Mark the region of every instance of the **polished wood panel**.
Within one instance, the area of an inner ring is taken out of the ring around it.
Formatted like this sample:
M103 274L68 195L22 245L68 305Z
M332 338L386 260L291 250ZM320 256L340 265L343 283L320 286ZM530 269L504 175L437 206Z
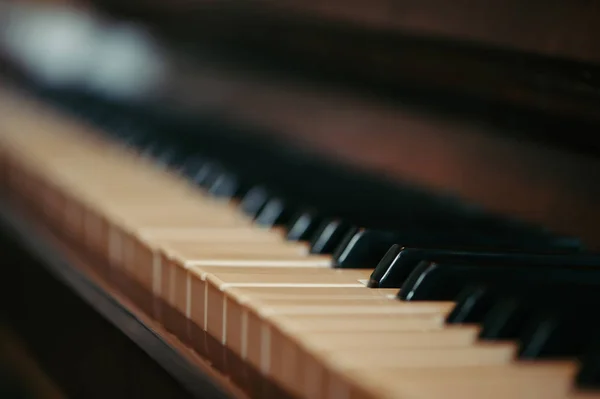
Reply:
M186 350L182 344L144 314L138 306L105 283L95 272L94 262L56 237L50 231L32 223L31 214L21 213L23 208L10 208L2 202L0 244L4 254L4 261L21 267L7 267L2 280L3 321L11 326L23 341L44 370L69 397L84 395L91 398L116 397L130 397L222 398L246 398L243 394L233 386L204 360Z
M477 108L479 113L487 113L491 107L515 107L558 116L581 118L598 122L599 58L595 40L600 12L596 3L581 1L558 1L551 4L540 1L524 3L517 0L506 2L492 0L475 2L404 1L351 2L245 1L185 3L181 9L150 2L110 4L130 9L129 16L137 16L174 49L181 49L180 43L186 43L187 56L218 54L237 64L288 72L363 89L369 94L376 92L399 95L410 101L435 102L446 108L463 104L462 111ZM164 12L144 16L154 5ZM272 40L273 32L277 32L277 40Z
M146 0L140 0L117 4L108 0L97 0L96 4L147 17L153 17L156 23L171 23L170 29L178 29L174 24L206 18L206 14L217 14L224 11L246 13L250 16L270 14L276 16L299 15L307 19L320 20L329 23L342 23L376 30L408 32L416 36L443 37L451 40L482 43L495 47L502 47L559 57L599 62L600 47L595 39L600 9L596 2L583 0L546 2L537 0L525 3L519 0L501 1L497 0L473 1L463 0L450 3L437 0L418 1L404 0L303 1L297 0L272 1L266 0L217 2L204 0L163 2Z
M29 397L41 399L55 399L66 398L65 394L56 385L43 369L22 340L11 327L7 324L7 320L3 318L0 328L0 391L3 397Z

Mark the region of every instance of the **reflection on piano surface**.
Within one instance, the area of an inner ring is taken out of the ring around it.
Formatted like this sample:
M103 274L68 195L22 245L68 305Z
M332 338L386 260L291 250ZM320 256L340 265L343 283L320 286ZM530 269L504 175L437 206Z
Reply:
M596 41L540 46L538 37L516 42L510 32L483 29L482 21L473 21L473 30L455 23L470 14L448 14L435 39L423 34L435 19L418 22L436 2L413 6L414 19L384 17L373 7L363 26L355 13L361 3L348 4L347 14L290 3L269 10L268 1L198 7L177 27L161 21L152 3L134 3L140 10L105 2L105 10L135 18L148 25L117 24L81 11L6 4L3 44L4 87L0 92L0 156L5 207L34 225L52 242L87 259L89 275L123 297L158 327L208 361L250 397L361 398L513 397L570 398L599 397L600 326L595 311L600 302L600 240L597 178L600 171L595 133L598 126ZM559 10L596 22L595 7L575 3L547 11L557 19ZM294 62L311 53L318 68ZM206 23L195 31L187 24L195 18ZM535 19L531 30L545 32ZM338 26L343 15L354 22ZM265 26L281 28L267 36ZM184 30L193 44L180 40ZM513 1L505 9L520 9ZM354 54L349 39L357 40Z

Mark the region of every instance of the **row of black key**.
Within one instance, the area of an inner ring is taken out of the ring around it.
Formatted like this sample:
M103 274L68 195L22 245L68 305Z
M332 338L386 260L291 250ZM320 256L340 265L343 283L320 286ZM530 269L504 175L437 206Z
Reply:
M581 388L600 388L600 318L596 312L600 304L600 254L556 254L552 255L431 250L393 246L372 273L370 287L400 288L398 296L401 301L444 301L453 300L457 303L445 322L452 324L481 324L479 339L485 340L516 340L519 344L519 357L525 359L548 359L579 358L582 364L576 381Z
M309 241L312 254L331 254L337 267L350 268L373 268L393 244L411 247L545 253L570 253L580 250L580 243L576 240L556 236L541 230L468 210L448 201L425 198L407 191L399 196L393 210L386 208L383 217L376 203L364 212L349 216L321 203L324 198L311 198L300 201L284 190L262 184L259 176L244 175L245 170L233 170L220 161L198 151L211 143L192 141L184 134L170 132L168 124L148 116L142 117L113 105L94 101L66 100L58 96L67 110L97 125L124 144L185 176L211 194L224 200L236 199L242 211L266 228L274 226L285 226L288 240ZM305 176L303 184L309 186L319 180L319 176ZM253 159L253 154L246 154L249 164L262 161ZM337 184L334 179L330 179L331 186ZM391 199L381 198L382 203ZM360 192L360 186L355 191Z

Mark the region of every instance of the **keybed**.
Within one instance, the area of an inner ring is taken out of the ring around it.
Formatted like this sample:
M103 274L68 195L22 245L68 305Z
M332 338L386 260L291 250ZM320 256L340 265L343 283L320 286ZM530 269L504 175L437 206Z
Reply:
M375 289L364 286L372 270L332 269L330 256L309 254L305 244L287 242L279 229L261 229L236 210L235 203L216 201L174 174L163 170L142 157L91 134L92 129L51 112L36 103L6 90L0 91L0 146L3 186L12 205L32 213L68 241L84 249L103 266L95 271L184 343L212 361L215 367L224 371L253 397L273 397L283 392L291 397L360 399L369 398L420 397L507 398L526 392L528 397L559 398L583 398L584 393L572 391L571 385L578 365L570 361L517 362L515 342L486 343L477 341L478 327L445 325L444 321L454 302L403 302L396 299L397 289Z

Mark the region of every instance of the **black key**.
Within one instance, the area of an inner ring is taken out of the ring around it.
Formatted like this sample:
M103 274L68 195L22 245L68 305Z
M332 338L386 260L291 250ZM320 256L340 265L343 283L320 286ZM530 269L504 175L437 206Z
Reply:
M399 233L370 229L358 229L346 235L333 254L335 266L341 268L367 268L374 267L390 247L396 243L403 240L402 235Z
M176 169L180 174L186 177L192 181L201 168L207 161L205 158L198 156L190 156L181 160L181 165Z
M350 234L359 229L351 226L348 222L341 219L328 219L319 227L310 242L310 252L314 254L331 254L339 247L345 236Z
M255 222L260 225L266 227L277 226L288 223L293 212L289 206L280 198L274 197L269 200L257 216Z
M557 337L559 329L559 320L557 316L552 314L542 314L537 316L527 324L525 331L522 336L524 341L520 342L519 353L519 358L530 359L539 358L549 354L553 349L551 347L554 340L549 337Z
M585 354L581 358L581 366L576 377L576 383L579 389L600 389L600 331L597 326L594 332L595 337L594 341L589 348L586 348Z
M192 179L194 183L206 189L210 188L210 187L219 176L223 173L221 168L215 163L211 161L204 163L193 177Z
M482 324L482 328L478 338L485 340L505 340L517 338L520 332L533 311L532 306L527 306L526 300L520 300L516 297L507 297L499 300L491 307L490 311L486 314Z
M369 286L381 288L400 288L408 276L420 261L455 263L453 264L475 265L479 264L489 266L559 266L565 265L580 266L600 266L600 255L578 253L572 254L547 254L512 252L485 252L459 251L439 249L405 248L395 245L386 254L379 263L370 278Z
M498 234L493 231L485 232L473 230L462 230L446 229L442 226L437 229L430 229L419 227L409 227L402 231L389 231L366 229L360 229L352 235L347 237L334 254L334 260L337 267L348 268L361 268L372 267L377 264L391 246L396 244L406 247L452 249L466 249L484 251L493 251L546 252L565 251L570 252L570 247L564 248L561 241L556 241L550 238L537 236L533 237L523 236L517 232L512 236L505 233ZM490 259L494 257L494 253L489 255ZM456 256L463 256L458 252Z
M394 263L395 259L401 254L404 249L401 245L394 244L385 254L379 262L370 276L367 286L373 288L383 288L382 282L385 283L388 278L388 273L396 272L400 269L391 267ZM392 285L397 281L404 281L406 277L411 273L412 269L401 280L396 277L391 277Z
M256 218L268 201L270 196L268 192L265 188L260 186L257 186L250 189L243 198L240 204L240 209L247 215L252 218Z
M172 167L181 164L182 160L181 155L177 148L173 147L166 147L162 151L155 153L155 160L157 164L166 167Z
M323 222L324 218L320 214L315 211L304 211L299 213L294 217L291 220L288 226L287 240L294 241L308 241L316 232L319 227Z
M152 142L142 148L140 148L140 155L141 155L148 158L155 158L156 156L162 152L163 148L162 143L156 141L152 141Z
M497 283L493 290L499 293L495 302L483 320L480 338L487 340L497 340L516 339L523 331L526 324L535 315L548 310L580 309L579 303L598 303L598 286L591 284L584 284L574 283L567 278L562 282L559 274L556 279L546 279L542 277L537 281L524 284L519 281L511 280ZM548 270L548 273L553 274L553 270Z
M239 177L229 172L224 172L216 178L208 190L210 194L218 198L227 199L239 198L246 194L248 190Z
M516 267L509 266L505 267L480 265L460 265L429 262L424 261L419 264L401 287L399 298L403 300L454 300L463 288L472 284L492 284L498 286L524 286L531 283L533 289L543 283L545 287L552 284L565 286L571 284L589 287L600 287L600 267L596 268L571 266L555 267L524 266Z
M466 288L456 297L456 305L446 318L446 322L449 324L460 324L480 322L492 306L495 298L492 289L482 285L473 285Z
M597 308L600 302L596 301L575 302L570 306L563 306L558 309L553 309L546 312L542 312L532 319L519 338L520 344L519 357L528 359L574 357L580 356L593 340L599 321L597 315Z
M143 123L132 117L125 116L123 117L117 117L110 121L110 126L106 128L114 136L125 146L139 150L152 144L156 144L159 138L159 136L153 128L146 123Z

